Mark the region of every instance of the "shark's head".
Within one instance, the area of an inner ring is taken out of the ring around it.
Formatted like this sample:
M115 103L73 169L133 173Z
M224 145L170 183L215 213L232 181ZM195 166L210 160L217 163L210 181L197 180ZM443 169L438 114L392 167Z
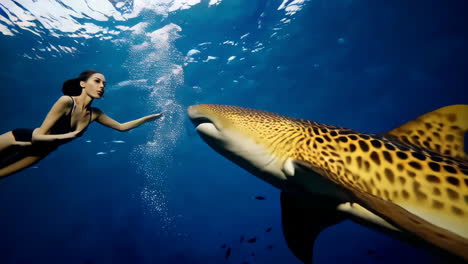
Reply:
M239 107L231 106L207 104L197 105L188 107L188 114L196 129L205 142L218 152L240 166L257 176L281 189L288 175L288 166L287 162L294 152L294 137L289 136L301 130L300 120L287 117L263 111Z

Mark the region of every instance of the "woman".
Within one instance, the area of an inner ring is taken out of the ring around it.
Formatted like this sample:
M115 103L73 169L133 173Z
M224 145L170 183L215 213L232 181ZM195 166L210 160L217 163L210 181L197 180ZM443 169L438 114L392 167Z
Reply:
M119 131L127 131L139 126L142 124L156 119L162 115L161 113L149 115L135 120L124 123L120 123L107 116L99 109L91 106L92 100L101 98L104 94L106 82L104 75L94 70L88 70L81 73L77 78L68 80L64 82L62 89L64 95L58 99L51 109L40 127L35 129L16 129L0 135L0 178L10 175L34 164L45 157L59 146L66 143L83 134L91 122L96 121L101 124Z

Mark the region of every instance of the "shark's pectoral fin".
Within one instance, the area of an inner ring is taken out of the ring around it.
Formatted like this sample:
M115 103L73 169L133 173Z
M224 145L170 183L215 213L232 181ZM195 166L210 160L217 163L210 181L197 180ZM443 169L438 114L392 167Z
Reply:
M299 194L282 192L281 195L282 219L283 232L287 245L296 257L305 263L312 263L313 249L314 242L322 230L332 225L336 224L344 219L344 215L336 210L338 202L333 201L328 197L316 196L318 197L309 197L305 198Z
M416 236L411 238L407 237L409 242L422 246L427 247L448 258L454 257L452 256L455 255L461 258L465 261L468 261L468 240L443 228L436 226L413 214L401 207L389 201L384 200L356 189L349 189L353 195L363 206L381 217L397 228L408 232L408 234L415 234ZM451 261L458 261L461 260L457 258Z
M468 105L450 105L425 114L387 133L389 135L394 136L406 143L410 143L433 151L441 154L463 159L468 159L468 155L464 151L464 135L468 130Z

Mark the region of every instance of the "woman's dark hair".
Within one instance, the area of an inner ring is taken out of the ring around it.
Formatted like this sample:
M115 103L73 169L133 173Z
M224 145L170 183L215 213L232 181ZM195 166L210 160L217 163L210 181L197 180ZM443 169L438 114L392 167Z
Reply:
M83 72L76 78L67 80L63 83L62 90L63 94L69 96L77 96L81 94L83 89L80 85L81 80L82 81L87 81L93 74L98 73L100 73L94 70L87 70Z

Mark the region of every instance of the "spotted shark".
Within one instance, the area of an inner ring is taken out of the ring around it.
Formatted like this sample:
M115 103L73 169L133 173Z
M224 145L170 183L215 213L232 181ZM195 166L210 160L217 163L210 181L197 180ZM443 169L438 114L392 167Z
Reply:
M366 134L351 129L298 119L264 111L225 105L203 104L188 107L188 114L200 137L217 152L264 181L280 189L283 235L292 253L304 263L311 263L313 258L313 243L322 230L345 219L350 219L418 245L422 245L462 262L468 261L468 157L464 149L464 139L468 126L468 105L450 105L425 114L386 133L378 134Z

